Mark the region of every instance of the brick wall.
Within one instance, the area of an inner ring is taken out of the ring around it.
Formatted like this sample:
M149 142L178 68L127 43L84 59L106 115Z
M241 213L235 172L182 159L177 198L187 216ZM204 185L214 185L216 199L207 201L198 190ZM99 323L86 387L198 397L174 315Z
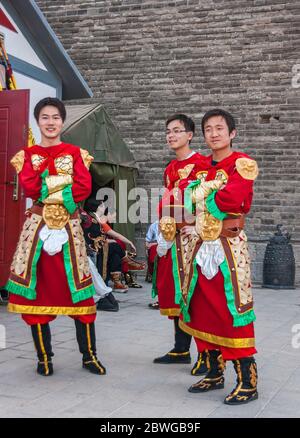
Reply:
M300 2L279 0L139 0L62 0L58 1L38 0L38 4L69 54L94 92L94 100L104 104L133 152L140 166L138 185L147 189L160 186L163 168L171 158L164 139L164 119L175 111L185 112L194 118L198 126L194 147L205 149L199 130L201 117L206 110L218 105L232 112L237 118L238 132L235 147L247 152L259 162L260 174L255 186L255 198L253 208L248 220L247 230L252 244L255 281L261 281L262 260L266 239L273 233L276 224L281 223L292 233L298 268L297 281L300 282L300 223L298 219L300 212L300 144L300 88L292 88L293 67L300 62ZM137 238L143 235L145 227L137 227Z

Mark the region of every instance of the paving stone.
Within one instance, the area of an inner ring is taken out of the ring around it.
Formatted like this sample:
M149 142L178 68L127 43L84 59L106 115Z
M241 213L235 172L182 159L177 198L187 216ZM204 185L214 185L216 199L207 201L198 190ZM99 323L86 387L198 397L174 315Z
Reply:
M20 318L7 313L5 307L0 306L0 318L5 317L7 331L13 333L14 339L8 341L6 350L0 350L0 417L93 417L97 418L142 417L185 418L218 417L300 416L296 402L300 392L300 350L291 347L291 325L300 319L300 307L291 311L295 298L295 291L285 291L284 299L277 301L272 290L261 294L255 289L257 314L264 317L257 320L256 333L259 339L257 360L259 399L245 406L237 407L224 406L223 400L235 385L236 376L231 363L227 363L224 389L203 394L189 394L187 388L202 377L190 376L192 364L172 365L153 364L153 358L165 353L173 346L173 322L147 307L150 298L150 285L143 282L143 295L137 290L130 290L126 298L126 306L116 313L100 312L96 321L97 345L100 359L107 368L107 376L95 376L82 369L81 358L76 341L73 321L69 318L57 318L52 324L54 359L54 375L46 378L36 374L36 357L29 330ZM196 349L193 341L191 348L192 358L196 359Z

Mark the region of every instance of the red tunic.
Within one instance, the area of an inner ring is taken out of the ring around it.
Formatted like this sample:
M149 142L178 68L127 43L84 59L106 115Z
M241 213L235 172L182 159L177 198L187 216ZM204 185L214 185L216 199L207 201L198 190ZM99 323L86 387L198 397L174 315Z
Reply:
M164 182L166 189L165 193L159 205L159 216L163 215L163 209L165 205L174 204L179 202L183 203L183 199L177 201L172 193L173 189L179 188L183 192L190 182L196 179L196 175L199 170L203 169L203 165L205 157L198 153L194 153L191 157L180 161L175 159L169 163L164 172ZM179 305L175 304L175 289L172 268L172 261L171 250L168 250L166 256L158 257L156 279L156 286L158 294L159 305L161 314L171 317L179 316L180 312L180 308Z
M206 349L220 349L225 360L232 360L256 354L253 323L238 327L233 327L233 318L228 308L224 286L224 279L220 269L216 276L209 280L201 273L201 269L198 265L198 279L190 304L189 312L191 320L188 324L180 321L180 325L183 330L194 336L199 351ZM218 173L223 173L227 180L225 187L217 192L215 198L215 202L220 211L227 213L249 213L253 195L253 181L244 178L237 172L235 164L236 159L241 157L250 158L245 154L234 152L229 156L215 165L212 164L212 156L206 157L206 181L215 179Z
M24 318L29 324L44 323L54 319L56 315L63 314L82 319L82 322L94 322L96 315L96 311L93 298L89 298L73 304L66 273L62 251L52 256L42 250L37 265L36 299L30 300L20 295L10 293L8 310L13 312L22 313ZM19 174L20 182L26 196L36 201L41 195L41 189L42 185L41 174L47 168L50 175L57 175L57 159L71 161L72 175L73 179L72 188L72 194L75 204L87 198L91 191L91 176L82 159L80 148L73 145L62 143L47 148L36 145L30 148L25 148L25 159L23 167Z

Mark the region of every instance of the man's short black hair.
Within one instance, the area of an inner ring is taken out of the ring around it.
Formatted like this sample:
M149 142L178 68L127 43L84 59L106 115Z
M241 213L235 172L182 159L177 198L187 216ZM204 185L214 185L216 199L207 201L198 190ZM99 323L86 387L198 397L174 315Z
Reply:
M220 116L223 117L226 122L227 125L229 130L229 135L235 128L235 121L232 115L228 112L224 110L218 108L207 111L204 115L201 122L201 126L203 135L204 135L204 130L205 124L209 118L216 116Z
M184 114L183 114L177 113L179 114L175 114L169 117L166 122L166 128L172 121L177 120L181 121L184 126L186 131L191 132L194 134L195 132L195 124L193 120L189 117Z
M105 207L105 204L103 200L98 200L94 198L90 198L86 200L84 206L84 210L91 213L91 212L95 213L100 205L103 204L104 204ZM104 216L108 214L108 207L106 207L104 212Z
M36 105L34 109L34 116L37 122L38 122L40 113L42 109L46 106L53 106L57 108L63 121L64 122L66 118L66 110L65 106L63 102L57 98L50 97L46 97L39 101Z
M96 198L90 198L85 201L84 208L87 212L96 212L96 211L100 204L100 201L95 199Z

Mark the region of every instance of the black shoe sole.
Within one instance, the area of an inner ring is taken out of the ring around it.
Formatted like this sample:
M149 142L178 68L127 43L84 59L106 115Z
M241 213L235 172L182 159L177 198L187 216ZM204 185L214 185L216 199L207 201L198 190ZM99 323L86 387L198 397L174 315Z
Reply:
M106 368L103 373L99 373L99 369L95 367L91 368L90 368L87 366L83 364L82 367L90 372L90 373L98 375L106 375Z
M184 361L178 362L157 362L153 361L153 363L158 364L168 365L177 364L191 364L191 361L187 362L189 361L183 362Z
M154 358L153 363L158 364L164 364L168 365L173 364L191 364L191 359L173 360L169 361L167 360L163 361L159 361L159 359L155 359Z
M97 308L97 311L101 311L112 312L118 312L119 310L119 308L113 309L105 309Z

